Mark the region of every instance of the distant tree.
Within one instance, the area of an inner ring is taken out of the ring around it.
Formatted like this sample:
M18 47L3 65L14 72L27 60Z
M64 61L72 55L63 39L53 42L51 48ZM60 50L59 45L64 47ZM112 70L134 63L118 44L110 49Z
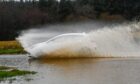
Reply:
M19 2L16 0L0 0L0 40L10 40L15 38L18 34L18 32L24 29L26 29L32 26L40 25L48 23L61 22L65 21L69 19L72 20L73 18L76 19L80 19L82 15L82 18L87 18L94 19L95 15L99 19L102 14L113 15L117 14L122 16L129 20L131 20L134 18L136 19L140 17L140 0L60 0L60 2L59 2L56 0L19 0Z
M73 9L72 2L69 0L61 0L59 4L59 12L60 20L62 20L68 15L72 13L73 13L74 10Z
M23 3L23 0L20 0L20 3Z
M47 5L47 1L45 0L39 0L39 7L42 11L46 9L45 8Z
M57 1L55 0L39 0L39 8L44 11L50 10L50 9L54 8L55 4L56 6ZM52 9L52 11L53 11L53 10Z
M74 9L77 15L81 15L87 17L91 17L89 18L95 17L94 5L94 1L96 0L76 0L75 4Z

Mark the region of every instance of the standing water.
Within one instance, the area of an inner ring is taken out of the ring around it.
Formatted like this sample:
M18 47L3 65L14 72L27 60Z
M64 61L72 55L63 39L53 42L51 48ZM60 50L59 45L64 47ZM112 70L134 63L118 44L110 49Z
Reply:
M1 81L0 84L139 84L140 82L139 77L140 79L140 58L107 58L93 59L89 58L65 59L55 59L35 60L32 61L28 60L28 57L24 55L21 56L17 55L8 55L10 56L2 55L4 56L0 56L0 64L10 66L17 67L20 69L35 71L38 73L34 75L28 75L14 78L14 80L10 80Z
M41 56L45 56L46 59L35 60L31 60L25 55L0 55L0 65L18 67L19 69L35 71L38 73L34 75L29 75L17 77L13 80L9 80L1 81L0 84L139 84L140 82L139 77L140 79L140 58L138 58L140 55L139 51L140 45L140 27L139 29L140 23L118 24L112 25L115 23L93 22L88 23L68 24L64 25L48 26L46 28L34 29L29 30L25 31L17 38L28 53L35 57ZM128 57L126 58L91 58L93 57ZM50 59L49 57L53 57L55 59ZM62 57L61 60L57 58Z

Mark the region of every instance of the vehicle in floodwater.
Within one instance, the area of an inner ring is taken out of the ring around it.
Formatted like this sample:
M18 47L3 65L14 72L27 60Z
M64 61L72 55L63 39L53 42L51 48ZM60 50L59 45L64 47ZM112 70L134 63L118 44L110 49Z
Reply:
M64 37L67 38L71 36L79 36L77 37L81 36L85 36L87 34L83 32L84 33L68 33L59 35L52 38L46 41L46 43L48 43L52 41L55 41L56 40Z
M57 45L53 46L54 45L50 43L54 42L52 43L56 43L66 40L64 41L68 40L66 41L71 40L72 40L76 39L80 37L86 36L86 33L85 32L81 33L68 33L55 36L44 42L38 43L29 48L31 50L28 50L32 52L29 52L29 56L27 56L34 59L39 57L37 56L42 56L40 55L44 53L42 53L44 50L40 48L44 48L42 46L47 46L47 48L53 48L51 47L58 48L56 47L61 45ZM46 49L46 53L48 49L45 48ZM39 51L35 53L34 51Z

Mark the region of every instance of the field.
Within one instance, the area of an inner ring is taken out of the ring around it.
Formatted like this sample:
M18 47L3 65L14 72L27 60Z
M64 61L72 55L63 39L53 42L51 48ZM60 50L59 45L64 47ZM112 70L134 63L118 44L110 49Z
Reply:
M25 52L21 46L20 43L19 43L16 41L0 41L0 54L20 54L25 53Z
M4 80L2 79L15 76L20 76L28 74L35 74L37 72L31 71L19 70L14 67L0 66L0 80Z
M20 43L19 43L16 41L0 41L0 54L21 54L25 53L25 52L21 46ZM0 66L0 80L4 80L2 79L9 77L20 76L28 74L34 74L37 72L30 71L18 70L17 68L4 66Z

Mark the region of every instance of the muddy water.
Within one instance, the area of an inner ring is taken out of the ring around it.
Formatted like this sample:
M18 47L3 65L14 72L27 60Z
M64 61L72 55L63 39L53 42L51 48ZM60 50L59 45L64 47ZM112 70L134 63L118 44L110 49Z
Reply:
M19 55L21 56L15 55L1 55L0 58L0 65L5 65L10 66L17 67L20 69L29 70L38 72L37 74L33 75L28 75L20 77L16 77L12 80L13 79L8 79L4 81L1 81L0 84L139 84L140 82L140 58L102 58L98 59L92 58L87 58L81 59L83 58L71 59L57 59L37 60L29 60L29 58L25 55Z

